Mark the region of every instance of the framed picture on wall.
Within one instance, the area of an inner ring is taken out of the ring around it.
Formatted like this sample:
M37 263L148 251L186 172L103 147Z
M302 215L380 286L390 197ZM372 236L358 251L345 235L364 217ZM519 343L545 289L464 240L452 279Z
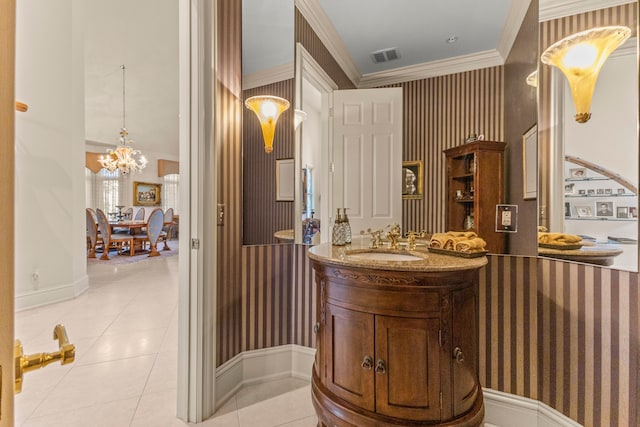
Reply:
M276 201L294 201L294 158L288 158L286 159L282 159L276 160Z
M402 167L402 199L421 199L423 195L423 165L422 161L404 161Z
M134 195L133 206L156 206L160 205L161 201L161 190L162 184L154 183L134 182L134 189L133 193Z
M577 215L577 216L581 218L587 217L591 217L593 216L592 209L590 206L577 206L575 207Z
M522 148L523 162L523 199L526 200L535 199L537 196L537 143L537 125L533 125L523 136Z

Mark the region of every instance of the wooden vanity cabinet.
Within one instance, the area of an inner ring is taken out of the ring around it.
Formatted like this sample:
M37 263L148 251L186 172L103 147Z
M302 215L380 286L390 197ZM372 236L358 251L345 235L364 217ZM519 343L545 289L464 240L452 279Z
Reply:
M506 144L502 142L486 141L477 141L444 150L447 163L447 218L446 225L448 231L474 231L487 242L486 249L492 253L504 253L504 233L495 232L496 205L503 203L504 197L504 152ZM473 220L469 221L470 216Z
M354 269L324 265L314 261L317 287L317 337L318 351L313 371L312 394L320 426L427 426L432 425L455 426L479 426L483 416L482 392L477 377L476 293L477 273L471 270L442 273L406 272ZM462 353L456 357L456 348Z

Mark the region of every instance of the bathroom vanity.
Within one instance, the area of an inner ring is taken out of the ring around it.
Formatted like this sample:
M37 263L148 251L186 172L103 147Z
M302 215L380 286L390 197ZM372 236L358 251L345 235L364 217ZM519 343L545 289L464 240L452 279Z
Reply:
M349 248L323 244L309 248L308 255L315 270L317 307L315 328L317 352L313 369L312 396L320 426L477 426L482 423L484 412L482 393L477 374L477 293L478 269L487 263L486 257L465 258L429 253L424 245L412 251L404 250L368 249L367 239L355 239Z

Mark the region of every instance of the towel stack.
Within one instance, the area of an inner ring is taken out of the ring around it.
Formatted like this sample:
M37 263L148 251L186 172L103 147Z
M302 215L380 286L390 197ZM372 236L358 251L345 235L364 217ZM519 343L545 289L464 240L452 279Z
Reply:
M570 234L560 233L538 232L538 243L543 244L561 246L574 245L582 243L582 238L579 236Z
M486 242L482 238L478 237L476 233L472 232L453 232L451 231L446 233L437 233L433 235L428 246L435 249L441 249L468 253L471 252L485 251Z

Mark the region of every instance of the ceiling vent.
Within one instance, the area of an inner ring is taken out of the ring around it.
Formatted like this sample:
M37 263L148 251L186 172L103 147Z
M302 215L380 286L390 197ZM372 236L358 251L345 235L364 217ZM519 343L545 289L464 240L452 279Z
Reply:
M398 59L400 56L396 47L377 51L371 53L371 57L374 63L382 63Z

